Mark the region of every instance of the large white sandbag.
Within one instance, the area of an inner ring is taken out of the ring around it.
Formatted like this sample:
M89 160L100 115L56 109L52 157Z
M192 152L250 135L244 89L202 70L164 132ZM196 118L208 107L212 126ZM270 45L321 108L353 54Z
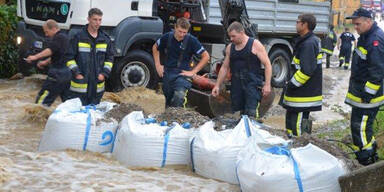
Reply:
M189 139L193 131L192 129L185 129L175 122L169 126L161 126L156 123L151 123L149 124L145 123L145 119L143 113L138 111L136 111L127 115L121 122L119 126L119 130L116 137L113 155L115 158L123 164L130 167L163 167L167 165L186 165L190 163L189 143Z
M193 170L198 174L205 177L216 179L237 185L238 181L236 175L236 162L238 153L245 145L249 136L255 134L261 136L269 133L258 128L262 125L255 123L251 123L248 117L244 116L235 128L222 131L214 131L214 122L207 122L201 127L197 135L191 139L191 161ZM284 142L284 140L277 138L269 138L265 135L264 139L277 143Z
M245 192L257 191L270 192L279 192L283 191L288 192L336 192L340 191L338 177L342 175L346 172L342 163L336 158L330 154L314 145L310 144L299 148L290 149L283 147L274 146L270 148L266 146L262 147L258 144L259 139L252 136L247 145L240 152L238 156L237 169L238 178L240 182L241 190Z
M97 152L111 152L113 146L114 138L117 129L118 123L112 119L108 122L100 121L105 113L106 112L113 108L114 103L102 102L98 105L94 106L82 106L81 102L78 98L67 101L59 105L56 109L50 116L47 121L39 147L39 151L61 150L66 149L87 150Z

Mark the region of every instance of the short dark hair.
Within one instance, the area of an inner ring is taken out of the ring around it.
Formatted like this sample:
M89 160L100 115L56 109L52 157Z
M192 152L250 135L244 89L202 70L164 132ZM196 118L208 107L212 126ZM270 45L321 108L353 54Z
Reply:
M181 28L189 30L189 29L191 25L189 21L185 18L183 17L181 17L177 19L176 23L176 27L181 27Z
M55 29L53 28L58 29L59 29L59 27L56 21L52 19L48 19L44 24L48 29Z
M315 29L316 25L316 19L314 15L313 14L305 13L306 14L302 14L298 16L298 18L301 22L309 24L308 25L308 29L311 31L313 31Z
M244 28L242 24L239 22L235 21L231 23L228 28L227 31L229 33L233 31L235 31L239 33L242 32L244 32Z
M100 9L96 8L91 8L88 12L88 16L89 18L93 16L93 15L97 15L102 16L103 14L103 13Z

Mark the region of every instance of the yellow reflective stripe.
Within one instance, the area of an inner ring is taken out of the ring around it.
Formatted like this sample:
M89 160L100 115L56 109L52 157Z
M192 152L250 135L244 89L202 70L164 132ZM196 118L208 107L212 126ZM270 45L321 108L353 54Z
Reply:
M375 138L372 136L371 142L364 146L363 147L362 149L364 150L368 149L372 149L372 146L375 141Z
M359 45L358 50L360 50L362 54L367 55L368 52L367 51L364 47L360 46Z
M325 48L322 48L323 51L329 54L333 54L333 51Z
M301 134L301 127L302 117L303 113L301 112L299 112L298 115L296 124L296 128L297 136L300 136Z
M49 92L48 90L45 90L41 96L40 97L37 103L38 104L42 104L45 98L48 96Z
M375 103L380 102L384 100L384 96L379 96L381 97L378 97L371 99L370 103Z
M83 84L77 83L73 81L71 81L71 87L78 88L86 89L88 84Z
M322 59L323 58L323 54L319 53L317 56L317 59Z
M261 103L257 102L256 113L255 112L256 116L255 119L256 117L256 121L259 117L259 110L260 104Z
M366 128L368 117L367 115L363 115L360 127L360 134L361 138L362 146L365 146L367 143L366 132Z
M77 64L75 60L69 60L66 64L68 67L72 65L76 65Z
M78 45L78 47L87 48L91 48L91 45L89 43L79 42Z
M294 56L293 58L293 62L296 64L300 64L300 59L299 59Z
M188 102L187 98L188 90L186 90L184 98L183 107L184 108L186 108L187 100Z
M284 95L284 100L292 102L309 102L322 101L322 96L306 97L291 97Z
M352 100L353 101L360 103L362 103L362 99L348 92L346 97Z
M102 82L97 84L97 88L103 88L105 84L105 82Z
M365 86L369 88L377 91L378 89L379 91L380 85L374 84L368 81L367 81L365 85Z
M293 130L287 129L287 131L288 135L292 135L293 134L292 131Z
M102 48L106 49L107 48L107 44L105 43L101 43L103 44L96 44L96 48Z
M345 60L345 57L340 57L339 60Z
M305 84L306 82L306 80L300 77L300 76L297 71L294 76L295 80L301 84Z
M310 76L306 75L305 74L300 71L302 70L298 70L295 74L298 74L299 77L307 81L308 79L309 81Z
M113 67L113 63L111 62L104 62L104 66L107 66L111 68Z

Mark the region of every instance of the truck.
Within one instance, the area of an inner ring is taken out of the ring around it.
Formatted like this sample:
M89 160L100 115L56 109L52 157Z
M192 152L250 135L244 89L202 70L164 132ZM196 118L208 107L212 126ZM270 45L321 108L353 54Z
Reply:
M46 20L53 19L57 21L60 28L71 36L78 32L87 22L87 14L89 9L93 7L101 8L103 13L102 30L109 35L115 47L116 53L110 79L106 82L107 90L118 91L126 87L137 86L144 86L150 88L155 88L160 80L157 74L151 52L151 47L162 34L172 29L177 17L189 17L192 25L190 33L196 36L203 44L211 55L210 68L204 70L212 73L215 64L223 58L223 50L227 42L225 28L222 22L227 15L222 15L233 11L225 12L224 6L232 2L246 4L246 8L241 12L250 17L247 19L256 33L256 37L263 43L271 60L273 72L272 83L273 87L283 87L289 75L289 67L292 56L294 38L296 34L295 24L298 15L304 13L313 13L317 19L316 34L322 36L328 33L328 29L331 7L329 2L314 2L303 0L165 0L114 0L113 3L103 0L17 0L17 14L21 19L17 27L17 42L19 46L20 58L26 57L29 52L36 52L43 49L49 40L45 38L41 27Z

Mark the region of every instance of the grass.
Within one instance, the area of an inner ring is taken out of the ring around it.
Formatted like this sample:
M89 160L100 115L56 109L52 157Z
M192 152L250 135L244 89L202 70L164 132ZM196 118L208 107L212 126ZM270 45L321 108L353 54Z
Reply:
M327 127L330 131L318 133L317 135L319 138L330 139L341 141L342 141L346 136L351 134L349 124L350 123L348 119L343 119L345 120L336 120L326 124L326 125L321 127ZM376 138L379 136L384 138L384 107L382 107L382 111L381 111L377 114L376 119L373 125L374 134ZM353 154L351 149L345 145L341 143L337 143L337 145L343 149L343 151L344 151L351 154L351 158L355 158L354 154ZM380 160L384 160L384 146L383 146L377 150L378 154ZM341 129L342 127L346 127L345 129Z
M381 108L376 117L376 119L373 125L374 134L376 137L377 138L379 136L384 137L384 136L381 135L384 135L384 107L381 107ZM380 159L384 160L384 148L382 145L382 147L378 149L378 154Z

